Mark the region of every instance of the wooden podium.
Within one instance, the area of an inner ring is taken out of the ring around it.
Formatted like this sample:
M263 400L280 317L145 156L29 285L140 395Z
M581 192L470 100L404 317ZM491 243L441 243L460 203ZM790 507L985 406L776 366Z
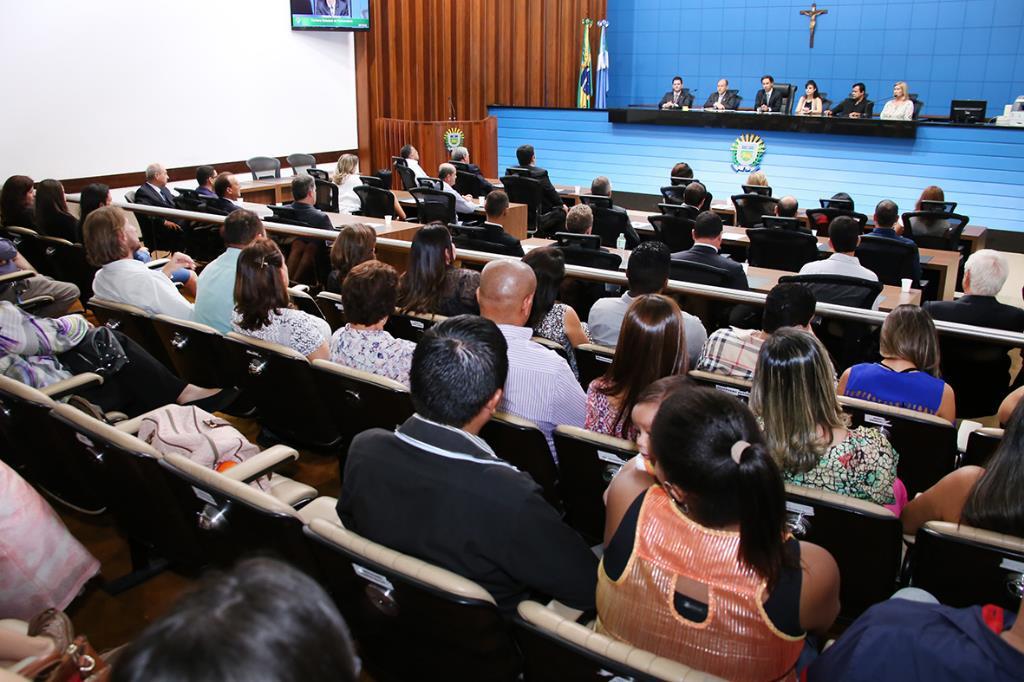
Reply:
M455 129L463 131L464 139L461 145L468 148L471 162L479 166L484 176L489 178L498 177L497 158L497 120L490 116L479 120L418 121L388 118L377 119L374 123L374 155L372 168L361 169L366 173L382 168L392 168L391 156L397 156L402 146L412 144L419 152L421 166L429 177L436 177L439 165L451 157L445 145L447 131ZM394 175L394 187L402 188L397 174Z

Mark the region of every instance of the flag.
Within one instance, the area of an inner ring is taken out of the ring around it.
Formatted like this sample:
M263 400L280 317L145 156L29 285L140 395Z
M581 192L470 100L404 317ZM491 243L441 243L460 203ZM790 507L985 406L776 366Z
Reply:
M591 79L591 69L592 63L589 39L589 30L592 23L591 19L587 18L582 21L584 27L583 32L583 38L581 52L581 60L578 84L577 108L590 108L590 97L592 92Z
M596 79L594 96L596 109L607 109L607 95L609 87L608 73L609 65L609 56L606 43L606 29L609 22L606 20L602 20L597 23L601 30L600 37L597 64Z

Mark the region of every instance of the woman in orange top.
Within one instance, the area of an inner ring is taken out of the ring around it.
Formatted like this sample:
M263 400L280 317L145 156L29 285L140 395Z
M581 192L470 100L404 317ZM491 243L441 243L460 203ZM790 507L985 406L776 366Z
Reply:
M673 392L662 404L652 426L651 446L658 483L637 498L628 510L606 550L599 569L597 599L599 631L694 668L732 680L794 679L806 631L826 631L839 612L839 571L832 557L820 547L786 537L783 479L765 446L753 414L737 399L709 388Z

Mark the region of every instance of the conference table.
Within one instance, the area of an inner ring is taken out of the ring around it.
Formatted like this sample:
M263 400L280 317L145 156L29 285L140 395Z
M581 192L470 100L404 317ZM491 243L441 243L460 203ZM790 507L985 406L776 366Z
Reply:
M744 264L750 290L766 293L778 284L780 278L796 274L792 272L751 266ZM885 285L879 299L879 311L888 312L901 304L921 305L921 290L913 289L908 292L903 292L899 286ZM556 241L540 238L530 238L522 241L523 251L554 245ZM618 254L622 259L620 269L625 271L631 251L609 248L606 251Z

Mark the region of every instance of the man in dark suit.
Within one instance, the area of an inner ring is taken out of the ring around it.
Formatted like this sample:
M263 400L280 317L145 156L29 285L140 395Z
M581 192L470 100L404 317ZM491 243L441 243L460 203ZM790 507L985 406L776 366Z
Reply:
M679 109L683 107L691 107L693 103L694 98L692 94L684 91L683 84L683 80L681 76L674 76L672 83L672 90L666 93L661 99L658 105L661 109Z
M915 284L920 282L922 274L919 254L916 243L912 240L897 233L895 227L899 214L898 204L890 200L883 200L877 204L873 218L876 227L868 234L878 236L904 243L915 247L915 256L911 275Z
M710 211L704 211L697 216L693 230L694 245L688 250L672 254L672 259L706 264L724 270L730 275L727 287L744 290L749 288L747 278L741 264L719 253L721 247L723 226L722 219L716 214Z
M761 78L762 89L757 94L755 98L755 110L762 113L771 112L781 112L783 101L783 93L774 90L774 78L770 75L766 75Z
M468 149L463 146L452 148L451 155L451 161L463 164L467 167L463 170L474 175L478 178L480 190L482 191L481 196L485 196L494 189L492 184L483 176L482 172L478 166L470 162L470 155Z
M226 216L240 207L235 202L239 201L241 197L240 188L238 181L231 173L225 172L217 175L213 182L214 198L206 200L206 205L210 208L223 212Z
M295 219L310 227L333 230L333 226L328 215L315 207L316 194L314 177L304 174L293 177L291 184L293 202L287 206L295 211ZM318 251L325 248L323 239L300 237L292 242L287 261L290 279L302 283L314 266Z
M824 111L825 116L845 116L851 118L871 117L873 110L873 103L868 100L866 96L866 89L863 83L858 82L853 85L850 96L833 109Z
M739 100L735 94L728 91L728 81L725 79L720 79L717 84L716 91L710 95L704 104L704 109L725 110L734 110L738 108Z
M145 172L146 180L135 192L135 202L156 207L175 209L176 207L172 193L167 187L169 176L167 170L160 164L155 163L148 165ZM164 228L178 233L183 229L183 225L173 221L165 219L162 224Z
M218 174L212 166L204 165L198 167L196 171L196 178L198 186L196 191L199 196L211 199L217 196L213 186L214 180Z
M524 256L520 241L506 232L499 221L507 215L510 202L506 193L501 190L493 190L486 196L485 203L486 220L482 225L487 232L486 240L503 245L518 251L517 255Z
M568 211L567 206L562 202L561 197L551 182L547 170L535 166L535 150L532 145L524 144L517 148L516 154L519 166L529 169L529 177L538 181L541 187L540 228L542 232L549 233L556 231L565 224L565 216Z
M639 245L641 241L628 218L628 214L625 208L613 204L610 210L621 215L627 216L626 228L624 233L626 238L627 248L632 249ZM603 176L599 176L592 181L590 193L592 195L612 198L612 186L609 178Z
M317 0L315 14L327 16L351 16L351 13L349 0Z

